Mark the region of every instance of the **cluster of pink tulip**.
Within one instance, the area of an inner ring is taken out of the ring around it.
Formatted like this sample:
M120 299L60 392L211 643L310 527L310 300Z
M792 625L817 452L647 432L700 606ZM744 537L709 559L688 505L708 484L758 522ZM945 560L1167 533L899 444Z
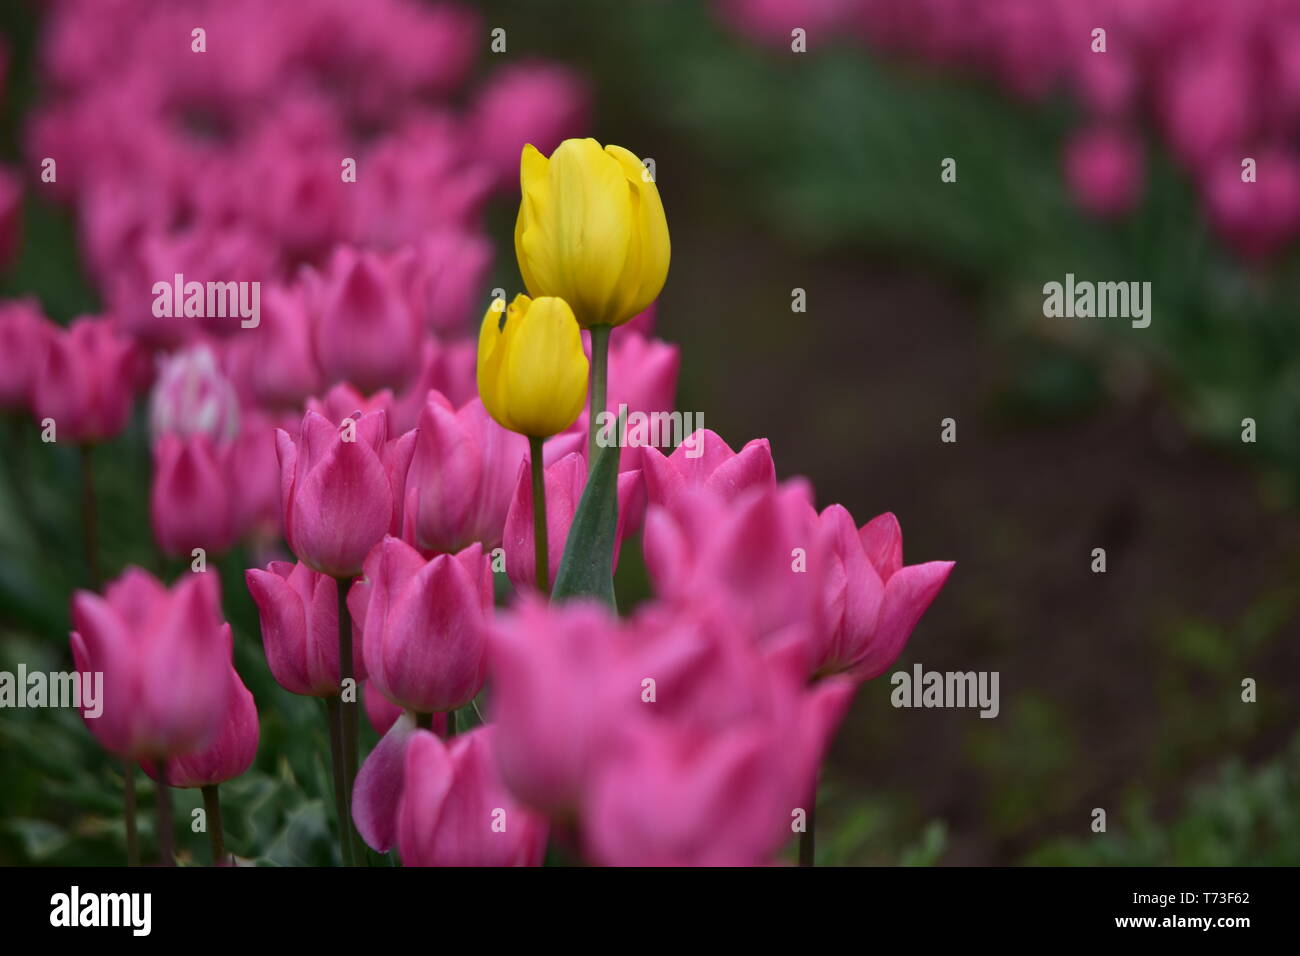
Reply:
M883 52L924 59L940 67L990 76L1018 97L1041 101L1058 88L1070 92L1087 118L1065 147L1065 176L1081 206L1099 216L1120 215L1133 207L1142 194L1144 125L1150 125L1194 181L1216 230L1245 256L1270 254L1300 234L1300 154L1295 145L1300 109L1300 3L1288 0L939 0L717 0L724 18L761 42L789 45L794 27L806 30L810 50L848 34ZM1243 161L1256 160L1255 180L1243 182ZM1093 32L1105 30L1104 49Z
M806 481L779 482L766 439L733 451L717 434L701 429L671 452L648 446L614 450L615 549L638 533L655 596L623 617L593 600L550 600L596 470L594 411L668 412L673 406L680 353L653 336L653 302L667 269L667 233L654 184L627 150L571 140L563 160L524 149L525 195L515 244L530 292L510 307L510 335L569 335L570 355L513 355L484 366L508 313L489 308L478 347L456 336L483 290L488 251L476 225L480 205L524 140L553 143L581 115L583 95L566 74L540 65L494 79L463 118L420 105L463 79L478 26L462 9L382 0L360 18L345 0L314 0L277 10L246 0L179 9L133 1L64 0L55 7L45 56L59 93L36 120L33 154L61 157L58 183L77 208L86 253L115 318L86 318L60 330L27 301L0 306L0 401L28 409L86 448L122 430L138 389L149 386L155 462L150 517L161 549L197 562L171 589L137 568L72 600L77 668L104 673L103 717L86 720L104 748L126 761L129 808L136 763L167 787L198 787L218 814L217 786L248 770L258 746L257 708L232 664L232 629L223 622L215 574L196 557L254 537L266 553L284 540L294 557L246 571L270 671L284 690L326 703L342 863L364 859L356 838L411 865L537 865L549 847L598 864L765 864L799 833L810 839L819 765L855 688L889 668L952 569L950 561L903 565L901 528L888 513L861 526L839 505L818 512ZM624 241L568 292L588 320L593 405L576 417L549 407L549 359L586 369L573 309L536 286L577 276L555 257L588 253L547 219L567 202ZM157 317L140 291L173 274L263 279L267 287L261 324ZM554 428L506 430L507 398L518 415L531 403ZM383 738L360 762L360 706ZM339 180L339 158L359 152L357 181ZM189 46L194 26L204 25L212 61ZM126 74L112 87L94 81L109 67ZM357 143L357 125L389 130ZM485 374L502 378L489 401Z

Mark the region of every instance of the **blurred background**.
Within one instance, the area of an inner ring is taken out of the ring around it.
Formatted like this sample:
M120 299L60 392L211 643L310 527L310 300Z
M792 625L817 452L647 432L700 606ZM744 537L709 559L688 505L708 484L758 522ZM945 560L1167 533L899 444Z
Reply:
M464 84L437 94L465 123L458 133L493 163L482 91L518 62L561 66L574 110L551 123L652 158L672 233L674 262L658 308L657 334L682 348L677 408L697 412L733 446L768 436L781 477L811 477L821 506L840 501L862 522L885 510L899 515L909 562L952 558L958 566L896 666L1001 672L1001 715L982 721L973 710L894 710L887 679L863 686L826 767L818 825L821 860L841 864L1300 864L1300 320L1296 308L1300 191L1300 3L1127 0L623 0L478 2ZM33 295L58 322L111 307L112 233L86 212L92 198L41 188L38 161L52 136L82 158L122 136L96 109L145 110L131 57L150 57L141 22L187 5L117 0L92 6L127 39L113 61L81 76L66 3L8 3L0 14L8 62L0 100L1 162L22 180L18 241L0 283L0 296ZM67 593L83 583L74 450L41 445L28 416L15 414L0 491L0 669L67 666ZM0 710L0 863L115 862L121 858L118 777L73 712ZM221 566L240 666L264 716L256 770L226 787L231 846L266 847L265 863L315 862L328 852L328 771L297 740L323 735L313 702L279 692L267 673L241 571L255 560L238 550ZM130 426L97 457L105 567L161 565L148 530L149 435L140 407ZM1069 274L1097 281L1150 281L1153 322L1043 317L1042 285ZM227 35L219 69L194 72L168 95L263 96L241 69L280 27L274 17L259 32ZM482 228L497 252L475 305L494 287L518 288L511 237L518 196L508 170L482 204ZM365 100L365 66L329 57L318 68L336 96ZM621 589L645 588L632 546L619 569ZM355 108L357 125L392 123L383 103ZM121 150L118 183L147 178ZM1108 834L1090 833L1092 808L1108 810ZM942 419L957 420L957 443L940 442ZM543 115L556 99L542 91L526 108ZM1240 701L1245 677L1258 681L1258 703ZM1106 574L1089 570L1095 547L1107 549ZM1257 160L1257 181L1241 182L1242 158ZM807 312L791 312L792 289L806 290ZM956 159L956 182L940 181L943 159ZM1256 442L1242 442L1243 418L1256 420ZM213 135L187 112L186 135ZM506 52L491 52L493 29L505 30ZM405 45L394 57L444 56Z

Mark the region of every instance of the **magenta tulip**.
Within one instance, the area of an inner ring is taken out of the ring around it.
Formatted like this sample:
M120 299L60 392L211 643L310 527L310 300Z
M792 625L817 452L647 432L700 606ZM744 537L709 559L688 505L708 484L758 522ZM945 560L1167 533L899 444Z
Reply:
M406 748L404 785L398 812L397 845L404 866L536 866L542 864L547 836L546 821L518 804L505 789L497 773L492 754L496 731L490 727L481 727L452 739L447 745L429 731L416 731Z
M131 380L135 355L131 343L119 334L112 320L86 317L55 335L46 352L33 386L33 407L38 420L52 419L55 423L57 438L86 442L101 441L115 436L125 425L130 412L132 397Z
M188 557L196 547L214 555L223 553L233 542L233 499L238 492L226 467L227 449L218 446L207 435L195 435L185 438L165 433L154 445L154 467L150 499L151 522L154 535L161 549L168 555Z
M751 488L775 487L775 469L768 440L764 438L751 440L737 453L730 448L722 437L707 429L701 429L690 436L667 456L655 448L646 449L641 460L648 507L657 505L672 508L685 488L702 486L730 501Z
M427 562L411 545L391 536L385 538L366 560L365 577L370 589L364 620L366 666L372 685L392 701L418 713L448 712L469 703L482 687L486 669L484 624L492 605L493 587L489 561L477 543L454 555L440 554Z
M228 672L232 690L224 718L216 739L204 749L192 754L178 756L166 761L166 783L172 787L195 788L218 785L242 775L251 766L257 751L259 736L259 720L253 696L232 666ZM154 780L160 779L158 766L149 761L141 765Z
M32 391L47 350L57 334L57 327L47 319L34 299L0 301L0 407L29 410L32 399Z

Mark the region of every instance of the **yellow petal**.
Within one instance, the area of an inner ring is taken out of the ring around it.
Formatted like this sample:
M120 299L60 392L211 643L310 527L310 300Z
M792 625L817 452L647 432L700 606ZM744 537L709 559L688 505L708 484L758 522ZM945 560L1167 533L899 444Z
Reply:
M586 395L588 363L582 347L581 334L572 310L564 300L553 297L541 297L533 301L519 322L509 345L504 375L505 391L508 396L509 416L514 430L535 437L545 437L564 431L580 414Z

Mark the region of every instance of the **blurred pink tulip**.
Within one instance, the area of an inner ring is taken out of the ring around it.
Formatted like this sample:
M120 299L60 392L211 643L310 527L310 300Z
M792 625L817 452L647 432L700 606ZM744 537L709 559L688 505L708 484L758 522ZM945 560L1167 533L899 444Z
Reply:
M233 500L238 494L238 488L227 468L227 446L218 446L210 436L199 434L184 438L167 432L154 444L150 510L153 533L161 549L170 556L188 558L194 549L201 548L210 555L223 554L233 542Z
M403 537L425 551L453 553L476 541L490 549L500 543L519 468L527 452L527 439L501 427L490 417L477 397L455 410L439 392L430 392L421 414L413 458L407 478Z
M543 860L547 835L546 821L516 803L500 782L492 755L496 731L490 727L481 727L452 739L447 745L429 731L416 731L406 748L404 785L398 813L397 840L399 853L405 866L539 866Z
M242 330L231 345L231 359L237 370L236 379L246 383L251 398L271 409L300 408L304 399L317 393L325 380L313 353L311 325L305 294L300 287L271 284L263 288L261 324L255 329Z
M146 572L132 566L107 587L104 596L84 591L75 592L72 604L73 631L71 641L76 667L83 674L102 672L102 714L96 717L82 710L92 733L106 750L128 759L165 759L202 750L218 739L232 694L230 626L221 622L216 574L184 575L170 590Z
M250 569L245 572L246 584L259 612L264 649L270 669L277 682L289 692L306 696L329 697L338 695L341 684L338 647L338 602L336 582L328 576L314 571L302 563L272 562L266 570ZM366 678L363 646L354 627L353 652L353 672L358 682Z
M17 174L0 166L0 271L6 269L16 257L21 234L22 218L22 187L21 180Z
M370 549L397 525L401 514L395 490L404 482L415 436L411 433L388 443L386 412L381 409L335 425L311 410L303 416L300 434L296 440L283 430L277 430L277 446L281 468L281 499L285 537L299 559L315 570L341 579L358 575Z
M768 440L764 438L751 440L737 453L730 448L722 437L707 429L700 429L666 456L656 448L647 448L643 454L642 467L648 506L663 506L671 509L687 488L704 487L730 501L752 488L772 488L776 485L775 469Z
M447 712L468 704L482 687L486 669L484 625L492 606L493 586L489 562L477 543L454 555L441 554L426 562L419 552L401 540L387 536L366 559L365 577L370 589L364 619L366 665L371 684L393 702L418 713Z
M440 334L466 335L473 331L474 323L481 318L482 303L486 295L485 285L493 254L492 245L485 237L462 230L446 230L429 235L417 246L413 270L413 299L417 315L427 328Z
M0 301L0 407L26 410L30 408L33 388L48 349L58 333L58 327L45 318L38 304L32 299Z
M259 737L259 723L254 698L232 666L228 671L231 684L230 698L221 727L215 740L204 749L196 753L174 757L166 762L166 781L171 787L196 788L221 784L240 776L249 769L256 755ZM160 779L159 767L150 762L143 762L143 769L155 780Z
M304 277L310 309L314 316L312 338L316 359L328 382L347 381L366 393L386 387L400 388L417 372L423 328L412 294L414 261L409 253L382 255L339 246L323 273L307 272Z
M1115 217L1129 212L1138 200L1142 183L1142 153L1139 140L1134 136L1109 127L1100 127L1075 134L1066 147L1064 160L1066 179L1078 203L1087 211L1099 217Z
M131 378L135 354L129 341L120 335L113 320L85 317L53 336L33 386L33 405L36 418L55 420L58 439L85 442L101 441L115 436L126 424L132 404Z
M494 72L479 93L473 107L470 138L500 189L518 189L520 156L525 145L531 144L548 157L563 139L581 135L588 127L589 99L586 87L579 76L566 67L544 62L522 62Z
M454 407L460 407L477 397L477 342L470 340L440 342L432 338L426 338L423 347L419 372L408 388L396 396L393 405L393 428L398 432L404 432L417 426L431 391L439 392Z

